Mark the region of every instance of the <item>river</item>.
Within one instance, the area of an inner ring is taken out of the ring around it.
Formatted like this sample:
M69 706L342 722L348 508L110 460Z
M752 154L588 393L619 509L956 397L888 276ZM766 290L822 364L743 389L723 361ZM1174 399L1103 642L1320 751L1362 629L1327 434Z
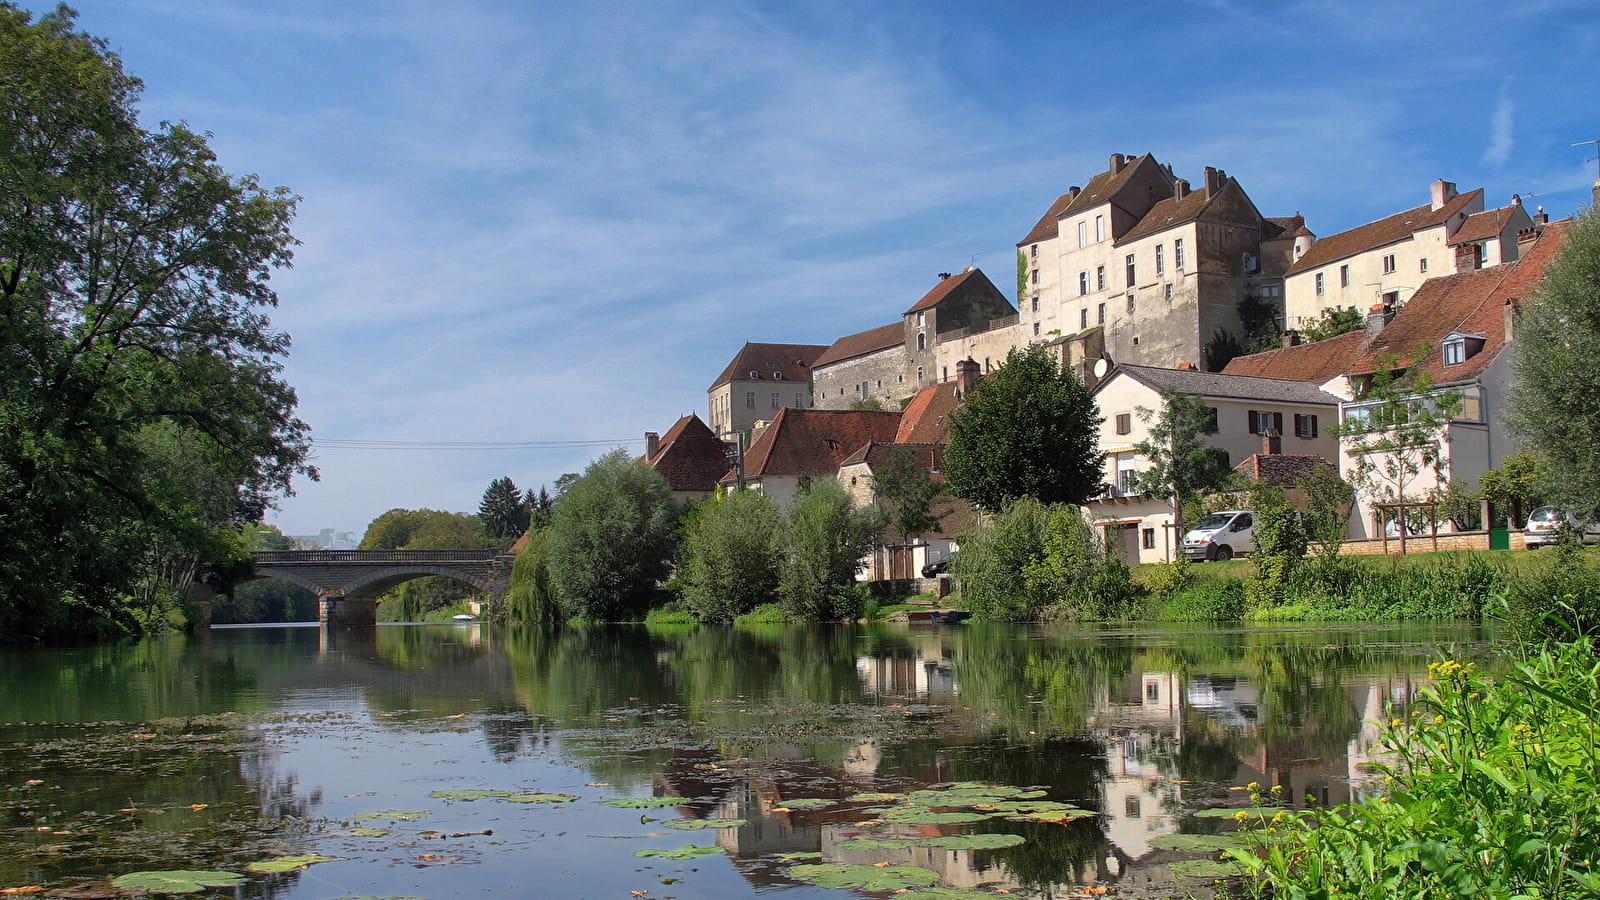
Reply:
M210 894L319 900L344 897L700 898L779 894L787 898L891 896L822 887L829 877L904 876L908 887L1007 889L1013 896L1068 897L1093 884L1122 896L1163 897L1194 886L1171 862L1214 857L1180 850L1171 835L1224 832L1233 822L1209 809L1247 805L1245 785L1281 786L1282 805L1339 804L1364 789L1363 765L1375 761L1378 719L1407 713L1440 646L1486 657L1482 632L1469 626L1238 628L849 627L504 629L474 624L384 626L362 633L303 627L230 627L127 645L0 652L0 888L37 886L107 897L108 880L141 870L216 870L244 877ZM274 874L249 866L308 854L323 860ZM693 845L704 850L683 859L649 855Z

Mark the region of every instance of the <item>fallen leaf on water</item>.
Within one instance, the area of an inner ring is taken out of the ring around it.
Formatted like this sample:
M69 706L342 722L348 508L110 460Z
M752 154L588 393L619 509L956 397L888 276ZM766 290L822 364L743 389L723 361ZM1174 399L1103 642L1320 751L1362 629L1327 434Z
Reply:
M38 779L33 779L25 782L25 786L36 786L46 783L42 780Z
M189 808L193 811L200 811L208 808L209 804L199 803L191 804Z
M36 885L25 886L0 889L0 894L10 895L40 893L44 891L44 887Z

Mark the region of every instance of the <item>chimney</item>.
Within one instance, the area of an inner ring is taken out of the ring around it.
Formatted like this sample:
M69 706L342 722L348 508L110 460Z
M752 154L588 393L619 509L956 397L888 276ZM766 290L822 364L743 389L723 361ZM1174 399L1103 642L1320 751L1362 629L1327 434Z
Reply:
M970 357L956 362L956 397L964 397L978 381L981 371L979 364Z
M646 450L645 459L652 462L659 452L659 434L655 432L645 432Z
M1299 346L1301 342L1301 335L1296 329L1290 329L1285 332L1283 339L1283 347L1292 347Z
M1173 175L1172 163L1162 164L1162 167L1166 174L1170 177Z
M1517 238L1517 257L1520 258L1526 254L1533 243L1538 240L1548 219L1542 212L1539 217L1535 217L1536 226L1519 230ZM1541 216L1546 221L1540 221Z
M1120 153L1112 153L1109 159L1109 173L1115 174L1121 171L1126 165L1126 157Z
M1592 187L1592 202L1595 207L1600 207L1600 179L1597 179Z
M1473 243L1460 244L1455 249L1455 269L1457 273L1473 271L1479 268L1479 257L1478 246Z
M1275 429L1265 428L1262 432L1262 446L1261 455L1266 456L1282 455L1282 437Z
M1216 195L1220 190L1226 179L1225 171L1208 166L1204 168L1205 190L1208 198Z
M1533 218L1533 221L1536 226L1542 226L1548 224L1549 218L1542 205L1537 208L1537 212Z
M951 277L951 273L946 272L938 273L938 277L941 282L946 280Z
M1518 298L1512 297L1507 300L1504 307L1503 320L1505 342L1510 343L1514 338L1515 324L1520 314L1520 302Z
M1393 307L1388 304L1379 303L1372 306L1369 310L1366 323L1368 334L1376 337L1392 319L1394 315Z
M1069 203L1077 198L1081 191L1081 186L1071 186L1068 191Z
M1457 195L1457 189L1454 183L1438 179L1431 186L1431 209L1436 211L1440 209Z
M1519 194L1513 193L1511 200L1511 205L1519 207L1523 204Z
M1179 370L1186 371L1195 371L1196 369L1193 363L1187 362L1180 362L1177 367Z
M1174 180L1174 199L1182 201L1191 191L1190 183L1185 179L1179 178Z

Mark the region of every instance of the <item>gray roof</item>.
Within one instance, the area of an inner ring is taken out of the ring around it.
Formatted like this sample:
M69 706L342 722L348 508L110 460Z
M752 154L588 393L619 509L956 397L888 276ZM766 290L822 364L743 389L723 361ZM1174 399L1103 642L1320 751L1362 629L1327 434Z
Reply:
M1119 364L1112 374L1123 373L1158 390L1171 389L1181 393L1206 397L1220 397L1290 403L1336 405L1341 402L1340 398L1306 382L1269 378ZM1108 383L1112 379L1106 378L1100 385Z

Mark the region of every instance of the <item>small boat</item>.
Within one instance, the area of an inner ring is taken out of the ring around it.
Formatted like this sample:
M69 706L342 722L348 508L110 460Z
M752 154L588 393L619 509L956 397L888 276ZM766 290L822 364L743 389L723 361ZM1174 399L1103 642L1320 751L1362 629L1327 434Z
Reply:
M477 618L470 614L458 614L451 617L456 621L473 621Z

